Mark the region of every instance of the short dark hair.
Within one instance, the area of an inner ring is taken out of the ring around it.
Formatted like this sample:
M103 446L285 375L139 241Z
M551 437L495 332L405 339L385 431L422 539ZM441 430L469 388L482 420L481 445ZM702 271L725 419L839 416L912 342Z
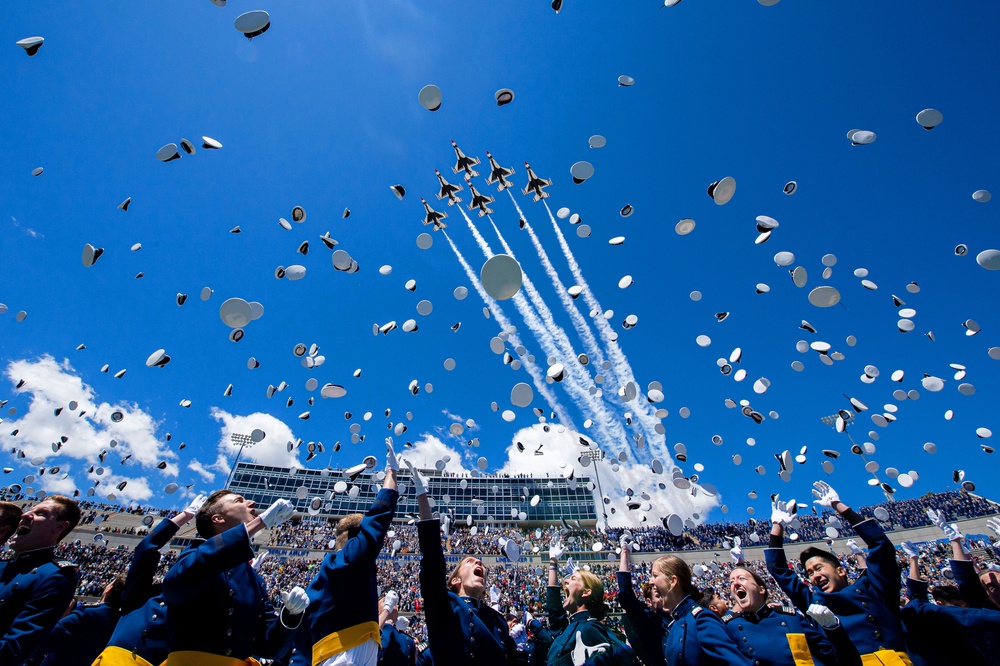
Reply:
M709 608L714 601L717 593L714 587L707 587L702 589L700 595L697 600L697 603L704 608Z
M931 590L931 597L939 604L951 605L960 601L964 601L961 597L958 587L953 585L936 585Z
M815 547L807 547L800 555L800 561L803 567L805 567L808 560L813 558L818 557L829 563L835 567L841 567L842 565L839 559L836 555L829 551Z
M364 515L355 513L347 515L338 522L335 528L335 547L338 552L345 546L347 541L360 533L360 525Z
M0 529L5 527L9 528L8 537L15 531L19 523L22 513L21 507L11 502L0 502Z
M67 521L69 524L65 530L58 536L60 541L68 535L79 523L81 516L81 512L78 503L71 498L61 495L49 495L43 501L49 501L55 504L59 507L59 519Z
M195 520L197 533L202 537L207 539L215 536L215 528L211 518L218 513L220 504L222 499L227 496L237 494L230 490L222 489L211 493L196 515Z

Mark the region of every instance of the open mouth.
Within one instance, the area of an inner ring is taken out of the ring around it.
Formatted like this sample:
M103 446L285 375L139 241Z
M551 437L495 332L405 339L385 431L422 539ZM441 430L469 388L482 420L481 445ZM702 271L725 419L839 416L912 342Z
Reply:
M15 534L18 535L23 535L28 534L31 530L30 524L22 524L17 527Z
M748 595L747 591L742 587L736 587L733 591L738 600L745 600Z
M476 566L473 571L474 576L485 579L486 573L485 569L481 566Z

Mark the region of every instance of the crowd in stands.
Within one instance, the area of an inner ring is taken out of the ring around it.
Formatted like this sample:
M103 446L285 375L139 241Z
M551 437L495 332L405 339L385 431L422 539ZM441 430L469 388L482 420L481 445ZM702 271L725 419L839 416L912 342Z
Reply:
M642 552L667 552L677 543L711 545L718 551L694 569L699 588L713 587L725 596L733 563L725 553L738 535L746 546L766 545L766 521L738 523L705 524L691 529L679 540L662 527L631 529ZM377 565L379 583L383 591L391 589L399 593L399 612L412 617L410 634L419 637L422 625L419 574L415 527L399 524L390 532ZM543 615L546 582L544 565L508 564L493 567L489 573L490 605L521 614ZM109 546L104 541L88 542L66 541L57 548L58 556L77 563L80 573L77 596L98 597L106 584L128 568L133 549L125 545ZM914 527L928 524L926 508L945 508L954 519L977 517L996 513L995 507L984 500L959 493L944 493L917 499L880 505L891 513L885 527ZM457 560L460 553L501 554L500 539L514 538L524 545L544 550L558 528L522 530L513 527L471 528L464 524L450 526L448 543L451 558ZM321 518L305 517L299 522L290 522L271 532L268 543L261 548L325 549L333 535L334 524ZM273 555L264 557L257 568L276 598L279 592L295 585L306 586L314 578L320 560ZM931 586L948 584L950 548L946 540L919 544L923 570ZM562 531L561 538L571 545L571 550L593 552L592 543L601 540L606 551L612 553L622 530L616 527L608 532L592 530ZM583 565L601 578L612 614L608 625L618 627L617 585L614 574L618 565L606 559ZM828 515L810 515L802 515L799 537L802 541L827 539ZM966 548L981 558L1000 560L1000 548L994 548L988 540L967 538ZM840 555L843 566L855 577L864 566L863 559L847 551ZM637 589L650 578L649 563L635 562L632 570ZM177 551L166 551L157 571L158 581L177 559ZM768 580L764 562L748 561L746 565ZM771 585L772 601L788 602L776 585ZM876 507L861 507L862 514L872 515ZM906 569L906 557L898 551L900 563ZM843 524L843 536L850 536L851 529ZM759 534L757 542L749 538L751 534ZM92 512L111 508L93 507Z

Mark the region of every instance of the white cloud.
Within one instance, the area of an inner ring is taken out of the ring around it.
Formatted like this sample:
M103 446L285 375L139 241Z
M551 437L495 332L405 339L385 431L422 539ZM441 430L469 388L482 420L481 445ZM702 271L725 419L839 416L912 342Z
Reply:
M245 416L234 415L214 406L211 411L211 416L222 423L218 445L219 456L215 464L208 466L228 474L239 449L231 443L232 433L250 434L255 428L264 431L266 438L251 447L244 448L241 460L246 460L262 464L283 467L302 466L299 462L299 452L297 448L288 451L287 442L298 442L290 427L282 421L272 415L258 412Z
M71 469L82 471L101 464L98 457L107 450L104 466L108 468L126 456L130 456L127 469L141 471L137 476L115 475L113 484L105 477L96 495L104 497L118 482L128 481L127 490L115 494L128 499L145 499L151 496L148 477L151 473L173 478L178 474L177 455L155 435L160 424L135 404L100 402L94 390L77 375L67 359L60 363L48 354L33 360L24 359L10 362L4 373L12 383L24 382L17 394L30 396L27 409L15 420L5 422L0 438L0 445L9 450L18 449L24 452L22 464L27 465L32 458L42 458L46 467L60 466L61 474L39 477L36 488L68 494L78 487L83 495L93 483L69 473ZM124 415L120 422L113 422L110 415L117 410ZM164 470L156 469L160 461L168 463ZM61 444L57 451L53 451L53 443ZM75 401L75 411L68 408ZM115 447L110 446L113 439L118 443ZM83 465L72 465L77 460Z
M445 465L445 471L451 473L470 474L471 470L464 466L462 453L446 444L435 436L427 434L422 440L415 442L412 448L397 449L397 453L410 462L416 467L422 469L435 469L436 461L449 458Z
M188 465L188 469L192 470L197 474L207 483L213 482L215 478L215 474L207 468L199 461L196 459L192 459Z
M617 464L617 472L613 467L617 460L615 451L605 451L607 459L585 466L580 463L580 454L588 449L579 443L580 434L558 425L549 425L547 433L541 423L517 431L507 452L508 458L499 472L513 474L528 474L538 477L568 476L574 470L576 479L587 475L596 483L599 476L600 490L611 500L607 507L610 525L638 525L644 513L648 524L659 524L662 517L675 513L687 519L697 514L696 523L704 519L709 509L718 505L718 499L701 493L693 496L689 490L679 490L672 485L670 474L672 462L664 460L664 474L655 475L649 466L631 461ZM651 507L647 512L629 510L626 505L629 500L626 491L630 487L639 502L642 492L647 493ZM594 494L599 507L603 504L603 499L595 487ZM523 443L523 453L517 448L517 442ZM540 444L542 455L535 455ZM597 476L593 473L597 464Z

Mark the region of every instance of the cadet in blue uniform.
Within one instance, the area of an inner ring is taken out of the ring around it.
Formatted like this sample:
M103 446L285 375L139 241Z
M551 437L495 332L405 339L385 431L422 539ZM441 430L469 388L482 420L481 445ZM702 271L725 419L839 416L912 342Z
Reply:
M815 604L809 608L809 618L791 606L768 606L768 589L759 575L743 567L735 567L730 574L730 590L734 599L733 610L722 616L727 632L744 655L763 666L798 666L802 664L820 664L824 666L861 666L860 657L836 616L823 606Z
M296 587L289 592L280 615L276 614L269 600L266 584L249 563L254 555L250 538L262 529L275 527L292 517L295 507L287 500L278 500L258 516L254 509L256 504L229 490L219 490L210 495L196 517L197 532L208 539L190 547L182 553L163 580L163 593L167 606L167 624L170 652L166 662L167 666L235 666L246 663L253 664L252 655L269 656L285 652L309 602L303 588Z
M597 575L579 568L563 580L560 587L558 579L558 562L566 550L557 540L550 545L549 553L550 557L545 605L553 641L549 648L547 663L551 666L619 666L638 665L635 653L601 622L607 611L604 599L604 587ZM561 596L564 590L566 595L565 602Z
M185 509L169 519L162 519L135 548L126 577L120 605L120 617L94 666L158 666L166 659L169 652L166 620L167 616L166 605L160 585L154 585L154 578L161 558L160 548L169 543L179 529L194 519L206 500L206 496L199 493Z
M901 610L901 620L905 634L908 652L915 666L934 666L938 664L951 664L962 665L1000 663L1000 611L970 608L960 598L954 605L932 604L927 601L928 584L920 576L917 549L907 541L900 546L908 556L910 564L909 576L906 581L906 590L909 601Z
M547 629L539 619L535 618L527 623L526 630L528 637L527 646L527 650L529 657L529 666L544 666L547 662L548 652L553 640L551 632Z
M416 648L414 640L402 631L402 627L397 608L398 595L391 590L380 603L381 607L379 617L382 622L381 635L381 642L378 655L378 665L383 666L415 666L416 654ZM401 623L408 627L408 621Z
M621 539L621 548L620 567L616 575L618 590L617 600L625 615L626 634L634 650L645 666L666 666L666 661L662 649L662 641L665 634L666 615L637 598L633 586L630 570L630 560L631 544L624 533Z
M516 664L516 645L509 635L507 623L501 615L485 603L487 569L478 557L465 557L447 578L440 533L440 521L433 518L427 495L426 482L407 460L419 506L418 540L421 557L420 583L426 623L428 649L419 653L418 662L422 664L484 666Z
M713 612L699 605L695 600L698 592L693 583L690 569L684 561L672 554L658 558L652 565L650 582L657 588L665 609L669 609L665 636L662 641L663 651L668 666L747 666L753 663L745 657L727 633L721 619Z
M99 603L78 606L59 621L30 659L29 664L40 666L90 666L106 646L120 616L121 597L125 584L125 575L120 575L104 589Z
M836 556L828 551L810 546L799 556L810 584L803 582L793 570L789 569L783 548L783 527L795 519L795 500L786 505L776 498L773 506L770 546L764 550L768 571L796 607L805 612L813 604L823 604L839 617L850 638L862 656L863 664L909 665L899 614L899 599L901 587L901 573L893 545L877 522L871 519L866 520L841 501L838 494L826 482L816 482L813 491L816 504L833 509L850 523L869 548L866 572L852 584Z
M987 571L979 573L962 545L964 538L956 524L948 524L944 512L928 509L926 513L931 522L942 530L950 543L953 553L949 563L962 598L971 608L987 608L993 610L1000 610L1000 580L996 572Z
M77 581L76 566L69 562L54 557L54 547L79 523L80 511L76 503L69 498L53 494L21 515L15 532L9 541L9 547L16 554L12 560L0 563L0 663L4 666L19 666L31 655L61 618L73 597Z
M378 623L378 593L376 561L393 518L398 497L396 475L399 463L390 438L386 438L386 468L383 486L366 514L351 514L341 519L336 526L335 550L325 556L316 576L307 589L310 605L296 640L298 651L310 653L310 666L328 666L351 663L357 666L376 666L380 641L380 629Z

